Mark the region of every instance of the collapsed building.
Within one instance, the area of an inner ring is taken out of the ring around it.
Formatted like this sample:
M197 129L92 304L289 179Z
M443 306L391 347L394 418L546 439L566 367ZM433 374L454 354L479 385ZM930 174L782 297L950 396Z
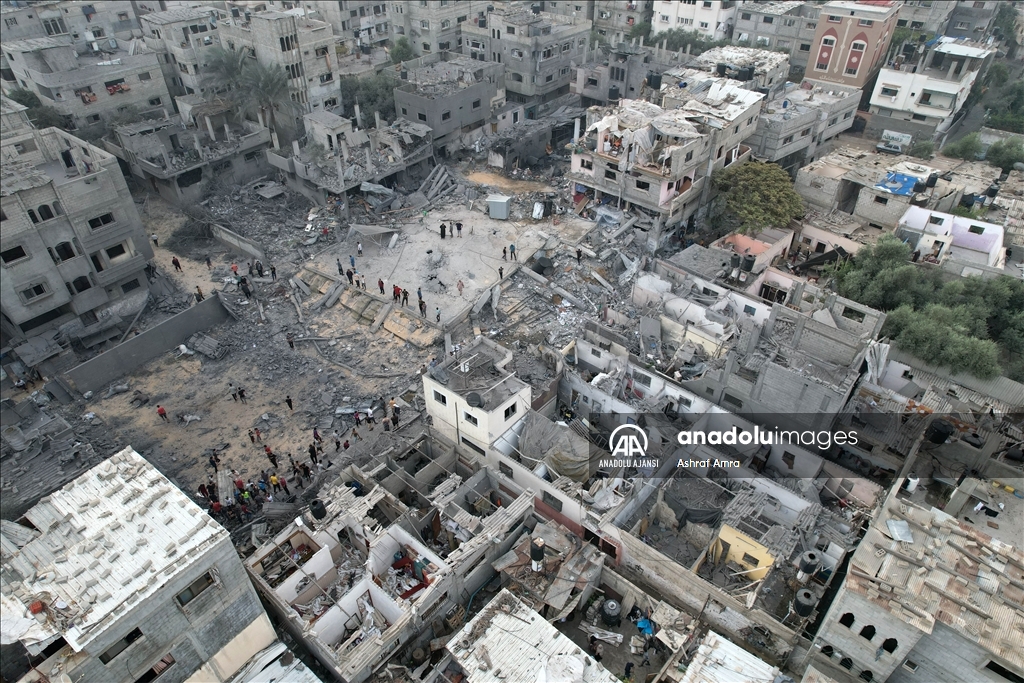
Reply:
M317 111L304 116L308 140L303 148L294 140L290 156L283 150L267 150L266 155L269 165L284 172L285 185L319 205L340 206L343 216L348 214L349 195L366 183L389 186L411 184L429 173L429 160L433 154L431 129L427 126L400 118L385 127L375 111L377 128L363 129L358 126L361 117L357 109L356 122L327 111Z
M128 165L133 175L146 182L164 198L176 204L188 205L200 201L213 183L244 184L267 173L268 167L263 151L271 146L271 134L267 128L246 120L236 120L229 105L223 102L206 103L200 96L188 95L177 98L181 118L180 122L169 118L134 123L116 127L112 135L103 140L104 147Z

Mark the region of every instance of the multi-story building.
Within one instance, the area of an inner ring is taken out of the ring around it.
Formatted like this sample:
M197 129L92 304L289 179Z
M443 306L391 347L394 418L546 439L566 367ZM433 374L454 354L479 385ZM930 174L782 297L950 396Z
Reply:
M1005 262L1004 235L1003 226L987 222L940 212L934 212L912 205L900 220L895 234L916 252L912 260L937 263L948 259L967 266L978 265L994 268L1002 268Z
M741 0L658 0L653 3L652 36L664 31L676 29L697 32L706 39L718 41L732 38L738 9L746 4Z
M779 164L794 176L798 169L824 153L831 151L831 141L840 133L850 128L853 124L861 93L857 90L840 86L825 87L807 82L805 87L789 83L777 97L764 105L758 119L757 129L746 142L751 148L754 157Z
M271 134L267 128L256 123L237 119L231 115L231 108L222 102L205 103L199 95L187 95L178 98L180 117L138 122L117 127L102 142L106 149L129 165L133 175L148 183L167 200L183 205L200 201L214 180L225 183L244 184L267 173L269 168L263 151L271 146Z
M58 128L34 130L29 124L23 107L3 97L2 172L0 176L0 207L3 226L0 236L2 330L5 339L16 340L61 326L68 336L83 338L109 328L123 316L130 316L143 306L149 291L144 267L153 252L142 230L140 218L115 156Z
M242 18L232 18L222 21L219 28L223 45L227 50L249 50L261 64L284 69L288 77L289 97L297 114L293 116L282 110L275 117L276 132L286 141L299 138L303 133L302 114L336 107L339 103L339 93L335 75L336 60L335 51L336 40L330 23L308 18L302 9L293 9L285 12L273 10L258 12Z
M1001 3L995 0L957 0L946 27L946 35L953 37L961 37L978 41L983 40L989 32L993 21Z
M204 94L208 85L204 80L207 74L202 73L212 51L221 47L218 26L219 10L206 6L175 8L143 15L140 20L144 39L148 48L159 55L164 76L172 96Z
M387 42L392 36L389 23L388 6L384 0L343 0L333 3L306 2L305 6L308 12L319 12L319 18L330 23L340 43L347 47L349 52L359 52L368 53L376 46L380 46Z
M758 3L745 3L738 9L733 37L739 43L772 50L788 51L791 70L802 76L807 64L817 27L819 12L819 5L799 0L785 0L780 2Z
M592 25L590 21L515 8L489 11L484 22L463 24L463 30L468 49L462 51L473 59L505 64L506 99L511 103L524 104L527 119L536 118L553 110L570 95L571 63L580 61L586 50Z
M598 46L592 50L585 50L581 60L572 71L571 92L581 97L581 104L585 107L611 104L620 99L657 99L663 72L681 63L687 57L677 52L670 52L657 47L638 46L631 43L621 43L613 47Z
M117 46L118 40L130 40L140 27L133 4L115 0L99 0L84 5L72 0L43 0L42 2L22 3L4 3L0 8L0 15L5 41L44 37L69 37L77 51L84 53L89 51L106 50Z
M485 133L484 126L490 119L493 112L505 104L504 66L491 62L482 63L459 54L444 52L429 55L403 63L401 71L394 73L398 78L394 92L396 112L410 121L424 123L432 129L435 148L443 155L450 154L471 144Z
M5 87L26 89L36 94L44 105L51 106L62 116L64 129L84 132L101 132L111 118L132 113L141 115L173 107L156 54L146 52L133 54L119 47L111 48L105 43L101 51L79 52L68 36L25 39L0 43L6 62Z
M592 0L593 23L594 29L599 35L613 45L628 39L636 26L650 25L653 13L654 0ZM573 12L577 3L567 1L564 5L573 5ZM638 36L642 39L647 36Z
M820 6L820 13L805 74L807 79L869 90L879 69L884 65L901 4L893 1L832 0Z
M251 579L280 623L340 681L360 683L388 665L390 659L403 650L429 646L430 641L443 635L438 626L444 619L457 626L462 618L449 618L495 576L491 564L510 550L519 537L509 531L518 529L533 509L533 491L518 486L444 440L422 437L406 447L393 452L367 473L351 465L325 486L322 497L244 561Z
M486 0L415 0L408 2L393 2L390 16L393 38L406 37L417 56L436 51L452 51L466 53L462 50L465 38L464 29L468 26L485 22L490 5Z
M744 83L746 88L766 94L766 99L772 99L784 90L790 70L789 64L786 54L776 51L740 46L731 45L713 48L702 53L698 56L688 60L687 66Z
M979 75L983 73L994 50L983 45L953 38L943 37L922 54L916 65L905 63L881 69L870 98L870 131L886 129L906 133L923 140L944 136L950 133Z
M31 655L44 657L22 680L26 683L39 683L50 680L81 680L129 683L144 681L229 681L253 656L275 643L275 631L239 559L229 533L129 446L38 502L19 523L4 520L2 530L5 570L0 581L5 624Z
M756 130L758 110L765 95L746 89L741 82L717 77L692 69L673 69L664 76L674 84L660 89L663 107L642 101L623 100L620 105L606 108L592 107L587 114L586 134L574 144L571 178L586 191L577 192L576 203L589 199L598 204L613 196L615 208L637 207L661 224L648 235L656 249L671 230L696 218L697 213L710 199L710 177L714 171L749 157L750 148L741 143Z
M926 33L932 35L941 35L946 33L949 21L958 3L954 0L904 0L899 12L897 27L909 27L912 31ZM988 4L996 4L992 2Z

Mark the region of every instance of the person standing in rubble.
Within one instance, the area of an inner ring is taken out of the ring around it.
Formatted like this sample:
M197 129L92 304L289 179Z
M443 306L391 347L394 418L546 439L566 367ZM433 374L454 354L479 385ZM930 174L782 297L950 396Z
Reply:
M516 252L516 248L514 244L511 244L509 248L509 260L516 261L517 259Z
M441 312L439 307L436 307L436 322L440 324L441 316Z
M356 264L355 263L355 258L354 256L350 254L349 259L350 263L350 267L354 269Z
M457 283L456 287L459 293L460 297L463 296L464 284L462 280L460 279Z
M576 256L578 264L581 264L581 261L583 253L581 248L577 248L576 251Z
M276 268L272 263L270 266L270 271L273 282L277 280L277 272Z
M443 241L446 237L446 233L447 227L445 223L440 224L440 236Z
M345 275L344 270L339 257L336 261L339 275Z
M171 261L176 273L177 272L183 272L180 262L176 256L174 256Z
M248 273L249 277L253 277L254 275L254 264L251 260L248 263Z
M197 303L204 301L205 297L200 287L197 284L196 289L196 295L195 295Z
M378 287L382 296L385 294L384 283L383 279L379 278L378 281Z
M257 260L255 263L256 270L260 278L264 277L264 267L261 261Z
M235 276L237 277L238 273L238 267L236 263L232 263L230 267L230 269Z
M239 284L239 286L244 294L246 296L247 300L251 299L251 291L248 285L247 285L244 280Z
M507 248L505 247L503 247L502 256L503 261L507 261Z
M426 305L424 300L420 298L419 302L419 306L422 317L426 318Z
M462 236L462 227L463 227L461 222L456 222L455 225L457 235L460 239Z
M344 272L346 276L350 285L350 286L354 284L354 272L351 268Z
M363 246L361 242L362 241L358 242L357 243L357 255L361 257L363 256Z
M402 306L405 307L408 303L409 297L409 293L407 289L402 289Z
M209 255L205 255L205 262L208 269L208 271L212 271L212 263L211 259Z

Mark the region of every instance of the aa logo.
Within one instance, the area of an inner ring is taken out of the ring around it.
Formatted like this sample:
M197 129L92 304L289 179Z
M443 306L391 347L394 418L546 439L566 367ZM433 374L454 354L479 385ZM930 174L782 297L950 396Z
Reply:
M633 424L624 424L614 429L609 438L611 454L613 458L641 458L645 457L648 444L648 436L641 428Z

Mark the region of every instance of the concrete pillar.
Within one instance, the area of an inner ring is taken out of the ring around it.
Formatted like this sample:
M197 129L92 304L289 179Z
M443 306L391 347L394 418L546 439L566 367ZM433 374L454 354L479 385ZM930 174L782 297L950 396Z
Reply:
M225 137L226 141L230 142L231 140L230 126L226 121L224 124Z
M204 116L208 131L212 140L216 142L216 135L215 130L213 126L211 118L208 116Z
M367 168L369 171L372 167L372 163L371 152L368 146L365 150L365 153Z
M167 108L163 107L162 110L163 114L163 118L164 120L168 120L169 118L169 114Z
M947 72L947 79L952 80L954 79L953 73L957 66L959 62L953 61L950 66Z
M169 156L165 148L161 148L161 153L166 169L171 170L171 161Z
M263 115L263 113L262 109L258 109L257 112L258 122L261 127L266 127L266 124Z
M195 148L201 159L204 158L203 150L199 139L198 135L193 137L193 143Z
M350 157L349 153L349 149L346 140L339 140L342 152L342 155L345 161L348 162Z
M577 117L574 121L574 134L573 138L574 142L578 140L580 136L580 131L581 127L580 123L580 119Z
M374 112L375 122L375 127L378 129L382 128L381 127L381 120L379 114L379 112L375 110Z
M297 157L300 155L300 149L298 141L293 140L292 143L292 147L293 155Z
M343 181L344 175L344 164L343 159L341 154L336 150L335 158L336 162L336 167L339 179L340 186L343 187L344 185Z
M358 103L357 102L354 106L355 115L356 123L357 128L362 128L362 124L361 113Z

